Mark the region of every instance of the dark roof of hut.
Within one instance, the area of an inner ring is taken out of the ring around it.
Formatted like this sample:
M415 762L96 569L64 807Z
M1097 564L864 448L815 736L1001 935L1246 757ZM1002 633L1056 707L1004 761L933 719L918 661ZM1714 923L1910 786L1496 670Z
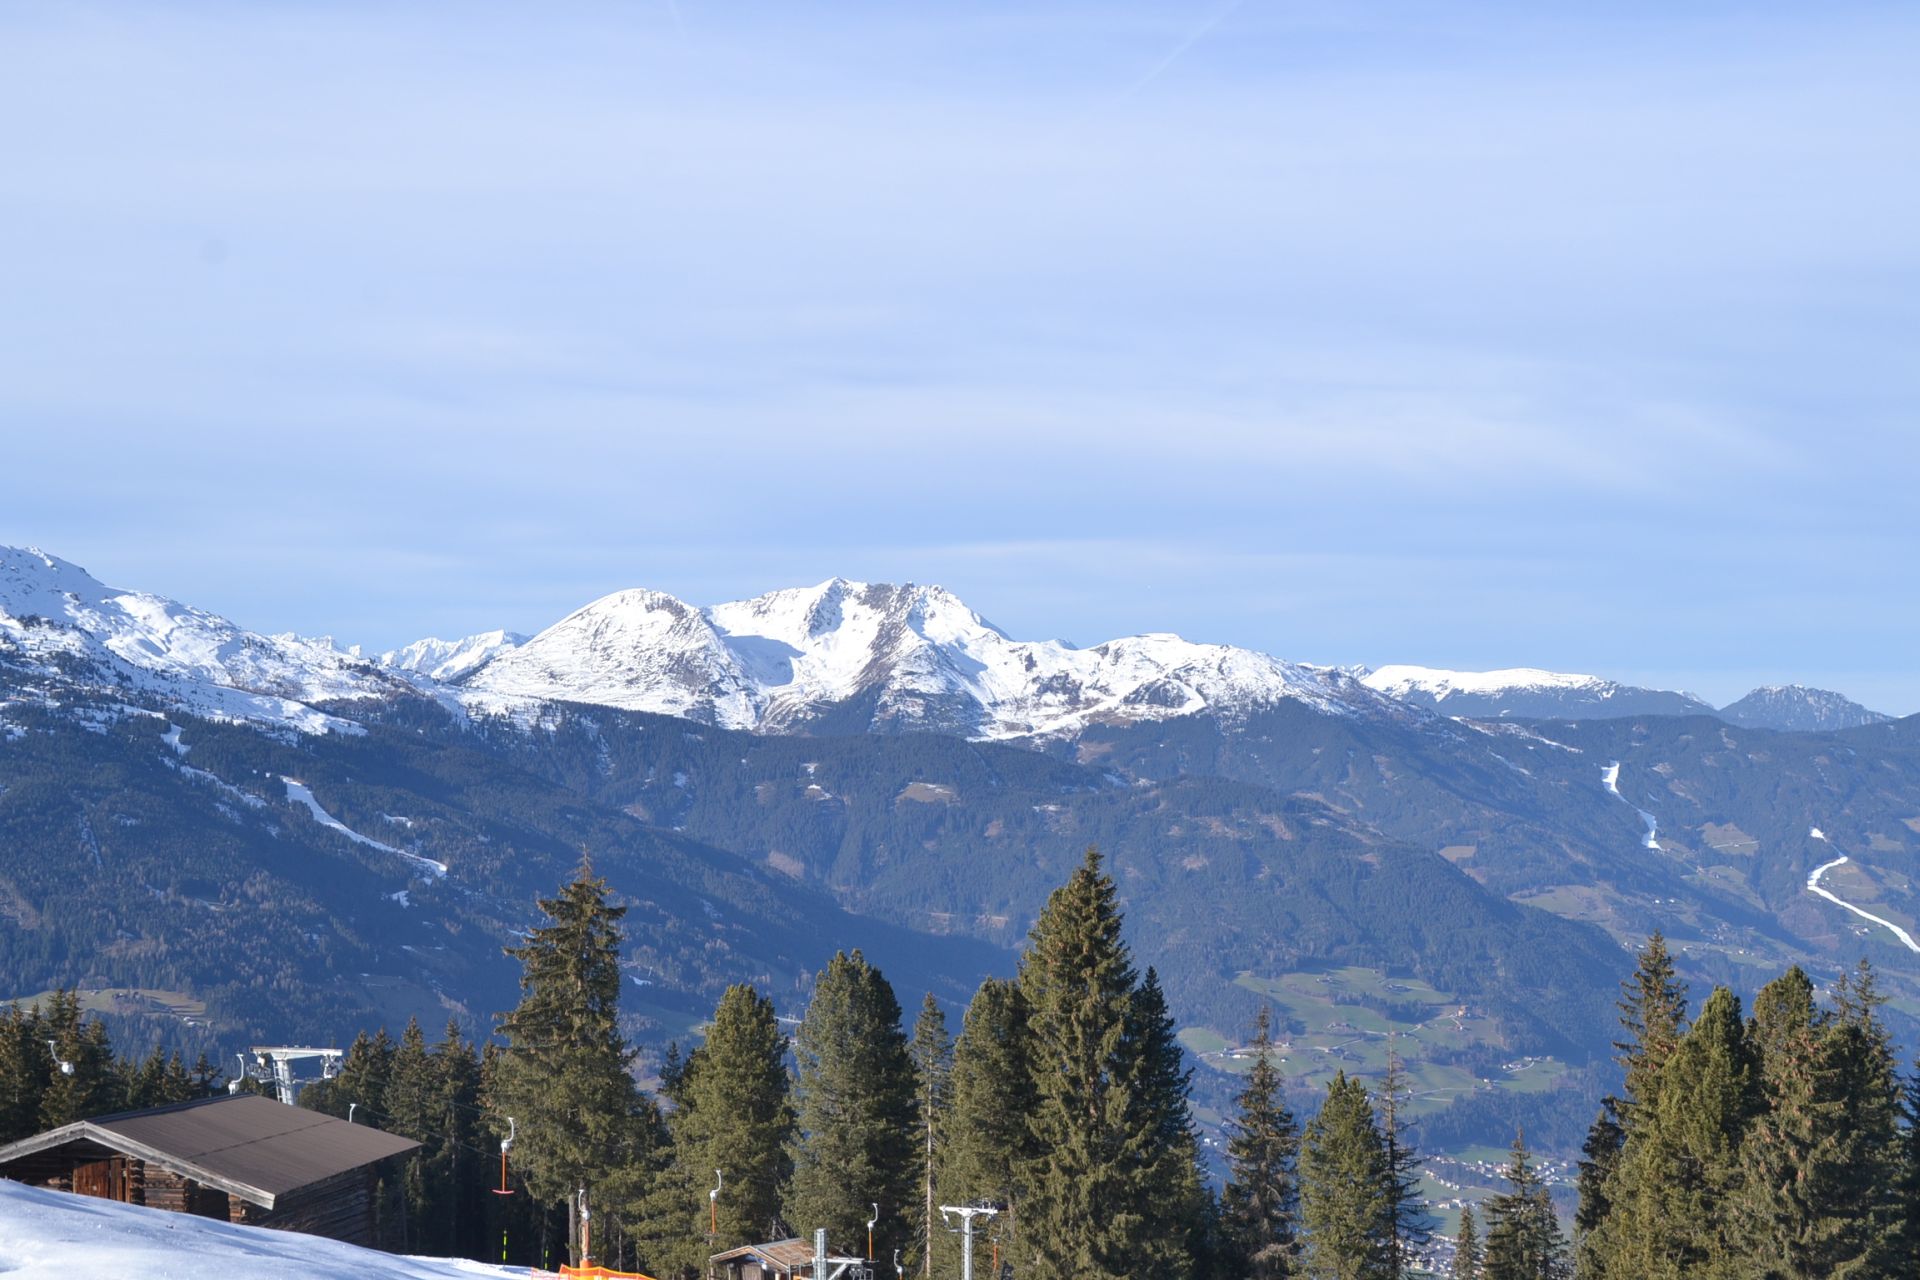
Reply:
M326 1179L418 1148L414 1141L254 1094L220 1095L167 1107L82 1120L0 1148L0 1177L11 1163L62 1147L123 1154L149 1162L272 1209L277 1198Z

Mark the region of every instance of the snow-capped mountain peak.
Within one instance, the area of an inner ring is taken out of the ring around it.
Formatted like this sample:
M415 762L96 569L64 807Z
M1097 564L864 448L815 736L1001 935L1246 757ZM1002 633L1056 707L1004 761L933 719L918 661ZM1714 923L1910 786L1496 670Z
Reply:
M113 689L202 715L285 724L313 731L342 727L346 723L313 708L312 703L384 697L397 691L394 680L328 640L254 634L218 615L158 595L106 586L76 565L34 548L0 548L0 655L22 677Z
M379 665L390 670L419 674L436 681L454 681L469 675L489 661L524 644L528 638L518 633L497 629L454 640L426 638L381 654L378 659Z
M663 592L631 588L601 597L477 669L464 687L470 700L491 708L534 701L566 700L689 717L731 727L750 727L757 719L751 683L736 657L701 611Z
M1283 662L1249 650L1192 643L1164 632L1124 638L1083 650L1058 641L1016 641L941 586L832 580L699 609L659 592L627 591L604 597L474 672L462 696L489 707L540 701L575 701L688 716L725 725L774 731L807 727L914 729L996 739L1070 734L1095 723L1136 721L1203 712L1237 716L1284 699L1303 700L1327 711L1405 714L1343 672Z

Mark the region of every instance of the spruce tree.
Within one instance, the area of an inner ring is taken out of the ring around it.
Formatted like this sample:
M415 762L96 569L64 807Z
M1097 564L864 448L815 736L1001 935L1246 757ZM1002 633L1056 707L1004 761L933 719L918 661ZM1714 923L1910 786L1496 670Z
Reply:
M1487 1223L1485 1257L1482 1273L1484 1280L1561 1280L1569 1274L1565 1242L1548 1190L1533 1169L1522 1137L1516 1136L1505 1176L1510 1189L1485 1201Z
M1903 1083L1902 1106L1904 1122L1899 1196L1901 1223L1901 1247L1906 1257L1920 1259L1920 1062L1916 1062L1914 1072Z
M363 1031L358 1033L343 1057L339 1071L331 1080L319 1081L304 1086L298 1096L299 1105L307 1109L378 1126L394 1053L391 1037L383 1026L372 1037Z
M1222 1234L1231 1274L1254 1280L1281 1280L1291 1274L1298 1251L1299 1186L1298 1181L1299 1129L1283 1097L1284 1082L1273 1060L1270 1008L1260 1007L1250 1046L1255 1062L1238 1097L1235 1116L1227 1127L1227 1180L1221 1196Z
M434 1177L442 1135L442 1099L439 1078L417 1019L411 1017L391 1060L385 1090L375 1111L381 1128L423 1144L398 1171L400 1191L405 1203L405 1249L409 1252L438 1252L445 1247L439 1231L447 1212L439 1194L442 1188Z
M432 1064L436 1091L437 1129L429 1173L445 1190L441 1201L444 1217L424 1238L441 1241L445 1254L478 1258L485 1244L482 1234L490 1195L483 1179L493 1172L484 1156L484 1136L479 1132L480 1098L480 1064L472 1043L463 1037L458 1020L449 1018L441 1040L432 1049Z
M938 1236L946 1234L938 1209L938 1177L951 1103L951 1085L953 1042L947 1031L945 1016L932 994L927 992L914 1027L910 1050L916 1083L915 1102L916 1172L921 1191L917 1244L922 1275L932 1276Z
M1481 1280L1483 1263L1482 1250L1474 1214L1470 1205L1463 1205L1461 1209L1460 1225L1457 1233L1452 1268L1453 1280Z
M9 1143L38 1133L41 1100L46 1090L52 1063L46 1051L38 1004L24 1009L16 1002L9 1005L0 1022L0 1144Z
M1192 1074L1156 971L1149 966L1133 1000L1131 1036L1139 1057L1135 1125L1154 1135L1139 1172L1139 1208L1144 1238L1138 1252L1141 1270L1159 1277L1210 1273L1217 1244L1218 1208L1202 1164L1199 1137L1192 1120L1190 1102Z
M1837 1104L1836 1078L1826 1048L1825 1015L1811 1003L1811 982L1796 968L1763 989L1756 999L1756 1040L1761 1046L1762 1107L1750 1128L1741 1152L1741 1187L1734 1204L1735 1220L1752 1274L1789 1280L1809 1280L1829 1274L1828 1216L1834 1200Z
M1147 1199L1167 1186L1166 1162L1187 1156L1157 1148L1165 1139L1164 1080L1150 1080L1141 1037L1143 1008L1111 878L1104 873L1097 850L1089 849L1081 866L1052 894L1032 931L1018 978L1028 1017L1033 1098L1028 1119L1029 1155L1020 1173L1024 1196L1019 1236L1023 1276L1038 1280L1116 1280L1143 1272L1142 1259L1167 1243L1153 1236L1158 1215L1149 1216ZM1186 1274L1177 1259L1170 1275Z
M1620 1223L1622 1207L1646 1181L1649 1164L1664 1158L1664 1148L1650 1140L1634 1143L1637 1131L1648 1140L1656 1124L1657 1092L1664 1068L1686 1031L1687 987L1678 977L1662 933L1655 930L1637 956L1635 971L1625 983L1617 1006L1623 1038L1614 1042L1617 1063L1623 1070L1622 1094L1606 1099L1607 1125L1588 1135L1597 1147L1588 1162L1595 1165L1592 1178L1583 1183L1580 1264L1583 1280L1648 1280L1621 1259L1624 1252L1644 1251L1651 1243ZM1617 1129L1618 1141L1613 1153L1605 1148ZM1629 1161L1630 1150L1640 1152L1639 1161Z
M1749 1037L1759 1067L1764 1071L1768 1056L1785 1051L1790 1040L1816 1021L1816 1004L1813 984L1804 971L1796 964L1780 977L1764 986L1756 995Z
M817 977L810 1005L795 1038L797 1135L793 1145L793 1171L784 1216L803 1235L825 1226L835 1248L849 1252L866 1249L866 1224L876 1204L882 1212L873 1247L885 1257L893 1247L910 1248L918 1198L913 1134L915 1081L897 999L883 975L858 952L837 953Z
M968 1008L954 1050L947 1140L940 1153L940 1193L947 1203L989 1202L1003 1207L994 1228L1009 1255L1018 1255L1024 1198L1021 1181L1031 1155L1027 1118L1034 1108L1034 1075L1029 1062L1028 1016L1018 983L990 978L980 986ZM935 1241L936 1262L944 1275L958 1249L950 1235Z
M586 861L556 897L538 902L550 923L530 930L523 945L506 950L522 964L520 1004L500 1019L499 1029L506 1042L490 1086L500 1134L505 1135L505 1115L517 1120L518 1136L514 1153L529 1196L554 1208L570 1203L581 1186L601 1193L601 1204L623 1170L648 1159L659 1119L650 1102L641 1098L628 1070L631 1054L617 1026L622 907L609 903L606 885ZM576 1265L580 1258L577 1215L567 1213L569 1254Z
M1372 1102L1359 1082L1340 1071L1331 1082L1319 1113L1307 1126L1300 1156L1301 1216L1307 1239L1306 1274L1314 1280L1390 1280L1392 1272L1393 1205L1389 1194L1385 1142L1376 1124Z
M1902 1218L1898 1197L1902 1164L1899 1124L1901 1091L1891 1037L1878 1011L1886 1002L1870 964L1864 959L1836 984L1834 1017L1827 1031L1842 1107L1839 1123L1839 1196L1851 1210L1835 1266L1837 1273L1887 1274L1898 1252Z
M1606 1098L1584 1141L1577 1179L1578 1201L1575 1218L1575 1273L1579 1280L1603 1280L1610 1274L1602 1229L1613 1209L1612 1195L1619 1189L1615 1183L1626 1136L1617 1119L1617 1099Z
M1618 1004L1624 1039L1615 1043L1616 1061L1624 1070L1624 1125L1630 1132L1633 1122L1632 1108L1652 1104L1661 1070L1686 1028L1687 990L1679 978L1662 934L1656 930L1640 951L1634 975L1622 986L1622 998Z
M1739 1147L1759 1103L1757 1071L1737 997L1724 987L1716 988L1659 1073L1655 1102L1639 1108L1621 1156L1613 1197L1610 1270L1621 1275L1693 1277L1718 1274L1733 1246L1732 1205L1739 1178Z
M1432 1240L1430 1215L1420 1191L1422 1161L1410 1137L1408 1126L1409 1093L1403 1065L1394 1047L1389 1043L1386 1070L1378 1097L1381 1132L1385 1147L1386 1168L1385 1175L1392 1220L1390 1259L1393 1275L1397 1278L1409 1276L1415 1256Z
M773 1002L745 983L728 987L716 1005L703 1045L677 1062L672 1096L679 1105L669 1118L672 1163L647 1216L661 1233L647 1254L662 1273L705 1275L707 1257L714 1252L781 1237L788 1229L781 1217L781 1197L790 1173L794 1118L786 1066L787 1040L779 1027ZM717 1170L722 1172L720 1196L710 1200Z
M97 1018L85 1018L74 990L55 991L40 1018L39 1036L53 1043L41 1046L48 1055L47 1082L39 1104L38 1128L49 1129L120 1109L124 1099L105 1027Z
M1818 1010L1801 998L1805 977L1792 972L1761 994L1770 1016L1761 1066L1765 1108L1752 1124L1741 1158L1742 1185L1735 1212L1749 1276L1795 1280L1837 1276L1870 1277L1897 1275L1910 1262L1899 1241L1897 1091L1888 1039L1876 1013L1880 1000L1869 968L1838 982L1834 1011Z

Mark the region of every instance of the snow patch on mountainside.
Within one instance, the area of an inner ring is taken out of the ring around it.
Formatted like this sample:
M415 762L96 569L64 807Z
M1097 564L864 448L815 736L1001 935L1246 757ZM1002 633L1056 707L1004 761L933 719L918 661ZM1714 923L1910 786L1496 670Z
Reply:
M396 847L364 835L348 827L323 808L307 786L293 779L282 777L288 801L304 806L319 824L344 836L350 840L408 861L434 878L445 878L448 870L446 864Z
M1821 884L1822 877L1833 868L1849 863L1849 855L1841 854L1835 858L1817 867L1809 874L1806 886L1808 890L1869 921L1887 928L1911 951L1920 953L1920 944L1908 930L1882 917L1869 912L1839 897ZM1810 831L1810 837L1831 845L1822 831L1816 827Z
M1633 806L1645 825L1646 831L1642 840L1643 847L1656 852L1662 850L1657 838L1658 824L1656 818L1648 812ZM1603 768L1603 785L1609 794L1631 804L1619 789L1618 782L1621 766L1619 761L1612 761Z
M1130 637L1082 650L1058 641L1016 641L940 587L832 581L700 609L657 591L623 591L594 602L512 650L498 655L463 682L463 697L480 709L514 709L545 701L573 701L688 717L728 727L776 731L802 728L850 709L857 722L833 722L847 729L923 730L994 739L1070 734L1097 723L1126 723L1206 712L1230 718L1291 698L1332 714L1368 713L1404 719L1406 711L1364 687L1347 671L1289 663L1246 649L1193 643L1165 633Z

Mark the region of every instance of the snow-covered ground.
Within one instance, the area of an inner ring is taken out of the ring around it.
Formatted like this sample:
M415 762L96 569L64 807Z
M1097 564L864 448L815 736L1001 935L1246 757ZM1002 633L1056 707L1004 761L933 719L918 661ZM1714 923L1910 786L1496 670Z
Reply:
M1887 928L1911 951L1920 953L1920 943L1904 928L1846 901L1822 886L1820 880L1826 872L1850 861L1849 855L1842 854L1814 869L1806 880L1808 890L1869 921ZM1809 832L1810 837L1832 845L1820 828L1816 827Z
M527 1277L544 1273L461 1260L402 1257L306 1235L227 1223L0 1181L0 1274L11 1280L207 1280L214 1277L251 1280L466 1280L476 1277Z
M444 878L448 870L446 864L396 847L364 835L349 828L322 807L307 786L291 778L283 778L288 801L305 806L318 823L357 843L374 848L406 860L434 879Z

